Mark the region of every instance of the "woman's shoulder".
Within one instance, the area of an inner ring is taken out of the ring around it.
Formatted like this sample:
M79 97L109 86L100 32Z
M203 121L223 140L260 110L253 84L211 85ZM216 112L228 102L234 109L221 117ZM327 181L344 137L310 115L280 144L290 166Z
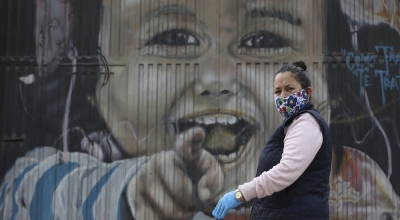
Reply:
M316 118L311 114L307 112L305 112L295 117L291 123L284 126L284 133L287 134L288 130L292 130L297 129L304 130L306 131L310 129L320 128L320 126Z
M317 120L311 113L305 112L305 113L298 115L288 127L288 128L295 127L299 126L300 127L309 129L320 128L320 126Z
M307 112L304 113L299 115L293 120L293 123L297 121L298 123L301 122L311 122L317 125L318 125L318 121L317 120L311 113Z

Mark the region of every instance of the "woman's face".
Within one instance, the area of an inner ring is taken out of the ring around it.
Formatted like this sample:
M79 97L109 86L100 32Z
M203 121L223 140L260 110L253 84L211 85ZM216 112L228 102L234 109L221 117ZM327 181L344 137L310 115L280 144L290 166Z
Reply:
M224 170L252 170L246 173L249 177L253 176L259 152L271 132L280 122L273 103L273 75L283 62L291 62L303 59L314 39L322 38L322 33L310 30L321 30L320 24L308 22L323 20L308 15L320 16L316 13L308 13L308 9L323 5L314 1L280 0L245 1L237 0L203 0L199 1L169 0L127 0L122 7L104 2L104 14L100 40L104 54L109 54L108 60L112 74L108 85L98 89L98 101L102 114L113 133L127 155L132 157L151 154L172 148L176 134L196 125L203 127L207 133L204 149L215 155Z
M289 95L299 91L302 89L301 85L291 72L281 72L276 75L274 82L274 95L280 97L285 97Z

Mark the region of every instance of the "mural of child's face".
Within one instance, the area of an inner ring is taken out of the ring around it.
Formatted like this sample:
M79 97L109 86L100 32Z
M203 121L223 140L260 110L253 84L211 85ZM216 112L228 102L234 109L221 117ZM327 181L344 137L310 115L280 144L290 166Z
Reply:
M215 156L225 171L246 171L243 179L249 180L253 175L260 150L275 127L281 122L273 104L273 77L282 62L290 62L307 59L302 55L309 53L309 45L322 38L321 30L321 24L309 22L321 21L321 18L310 18L308 11L323 5L314 1L278 0L249 1L215 0L188 1L178 0L128 0L120 5L109 5L105 0L103 24L100 37L103 52L111 55L106 59L113 64L121 62L118 66L110 66L111 78L108 84L98 90L98 100L101 111L113 134L127 155L133 157L153 154L160 151L172 149L177 134L196 125L203 127L206 132L205 142L203 148ZM322 80L316 76L315 81Z

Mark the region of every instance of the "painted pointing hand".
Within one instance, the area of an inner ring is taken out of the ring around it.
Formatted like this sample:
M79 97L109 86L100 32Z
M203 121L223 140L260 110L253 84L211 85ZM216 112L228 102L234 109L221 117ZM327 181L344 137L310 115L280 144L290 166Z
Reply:
M183 132L177 136L172 150L160 152L150 157L149 161L143 166L135 177L130 182L127 191L128 203L135 219L188 219L193 217L195 213L202 210L214 197L221 189L224 181L222 171L218 163L214 157L202 148L205 137L205 131L200 127L194 127Z

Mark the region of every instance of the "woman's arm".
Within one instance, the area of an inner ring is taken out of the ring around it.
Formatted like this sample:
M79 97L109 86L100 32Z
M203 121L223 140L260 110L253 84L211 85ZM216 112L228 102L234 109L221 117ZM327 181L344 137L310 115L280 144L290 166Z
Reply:
M282 190L289 186L299 178L312 161L322 145L323 137L318 123L314 117L309 113L305 113L293 121L293 122L288 128L284 141L284 150L279 164L278 164L268 171L262 173L259 177L255 177L252 181L239 186L239 188L246 200L249 200L255 197L263 198L263 197L271 195L274 193Z

